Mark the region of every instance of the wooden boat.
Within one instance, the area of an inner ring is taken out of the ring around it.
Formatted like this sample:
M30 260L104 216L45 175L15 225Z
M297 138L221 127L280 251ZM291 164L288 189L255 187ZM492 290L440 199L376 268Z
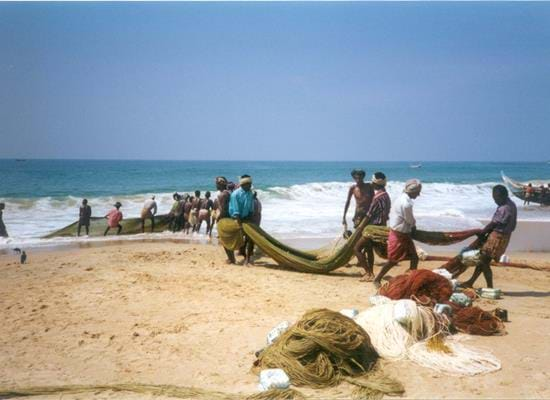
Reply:
M501 171L502 178L505 184L512 193L515 196L525 201L526 199L525 190L529 182L531 183L534 189L534 194L527 200L530 202L545 205L550 205L550 189L548 185L550 181L536 180L531 181L527 182L519 182L512 179L508 177ZM544 191L539 187L542 185L544 186Z

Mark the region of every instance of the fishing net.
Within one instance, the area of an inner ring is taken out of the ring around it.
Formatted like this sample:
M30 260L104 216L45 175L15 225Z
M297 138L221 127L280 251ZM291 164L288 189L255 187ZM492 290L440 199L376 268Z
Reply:
M4 399L21 397L44 396L54 396L58 398L65 394L76 394L93 393L109 391L116 392L129 392L154 396L163 396L184 399L213 400L301 400L306 398L296 390L291 388L285 389L273 389L258 393L247 395L240 393L228 393L191 387L187 387L170 385L159 385L132 383L126 384L82 385L43 386L12 388L0 388L0 398Z
M122 227L121 235L129 235L142 233L140 218L130 218L126 219L123 219L120 223ZM90 219L89 236L103 236L104 232L107 227L107 218L93 217ZM67 237L73 237L77 235L78 225L78 221L77 221L63 228L44 236L44 238ZM169 230L170 216L166 214L167 215L155 215L155 227L154 232L162 232ZM151 232L151 221L146 219L145 228L145 232ZM116 228L111 228L109 235L115 234L117 230ZM81 227L81 234L85 234L85 228Z
M347 240L341 245L336 244L331 251L327 253L326 248L310 251L304 251L292 248L274 238L257 225L246 222L242 223L242 232L235 220L227 219L222 219L218 225L218 230L221 242L224 247L231 249L236 241L245 234L267 255L276 261L279 265L305 272L318 273L326 273L346 265L354 255L353 248L361 236L368 235L374 243L378 253L383 257L387 244L387 238L390 228L378 226L367 225L365 219ZM476 234L478 229L458 232L440 232L416 231L413 239L430 244L446 245L456 243Z
M370 237L379 256L385 257L389 228L379 226L367 225L365 219L347 240L339 241L328 247L310 251L305 251L293 248L276 239L257 225L244 221L240 227L235 220L227 218L218 221L218 233L222 244L229 249L236 249L242 246L244 235L250 237L262 252L276 261L279 265L304 272L317 273L326 273L346 265L354 255L353 248L362 235ZM478 233L478 230L471 230L456 232L434 232L417 230L414 235L414 239L423 243L438 245L447 245L459 242ZM125 235L141 233L141 220L137 218L129 218L120 222L123 228L121 234ZM90 236L102 236L107 225L107 221L103 218L92 218L90 222ZM76 236L78 221L45 237L50 238L61 236ZM170 216L166 215L156 215L155 220L155 232L161 232L169 229ZM150 221L146 221L146 232L150 232ZM113 228L109 234L115 234Z
M404 390L401 384L387 377L383 377L380 372L368 374L375 366L378 356L371 343L369 336L366 331L351 319L339 313L325 309L316 309L308 312L295 324L277 338L275 342L260 353L255 363L255 369L274 368L280 368L284 370L294 385L321 388L335 386L345 381L363 388L362 392L394 394L402 394Z
M490 336L493 335L501 335L505 333L504 325L500 319L491 313L483 310L478 307L467 307L457 310L455 310L452 316L452 321L454 326L458 331L474 335Z
M500 361L488 351L462 345L453 338L448 336L448 322L444 316L434 313L432 309L417 304L410 300L390 301L366 309L354 319L369 335L374 348L382 358L392 360L411 360L417 364L445 374L456 375L475 375L493 372L501 368ZM405 313L397 311L405 309Z
M436 303L443 303L448 301L453 292L452 285L448 279L429 270L414 270L407 274L399 275L392 279L379 289L379 294L394 300L403 299L412 299L417 301L424 305L432 305Z

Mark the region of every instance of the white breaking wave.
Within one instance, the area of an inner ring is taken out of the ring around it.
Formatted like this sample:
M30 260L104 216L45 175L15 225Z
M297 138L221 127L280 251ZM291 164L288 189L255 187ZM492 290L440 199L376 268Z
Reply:
M274 187L257 191L263 206L262 227L277 237L290 239L303 238L333 238L341 233L342 227L341 223L344 205L350 184L349 182L328 182L324 183L312 183L282 187ZM496 208L491 195L493 183L473 184L428 183L423 185L422 195L415 201L415 213L420 229L439 230L457 230L481 226L480 219L489 219ZM76 240L71 238L43 240L38 238L77 220L80 198L69 196L64 198L12 199L1 199L7 205L4 217L11 239L0 239L0 249L24 244L30 246L60 243ZM123 204L122 211L126 217L137 217L145 200L150 197L151 192L137 195L97 197L88 199L93 211L93 216L102 216L111 208L115 201L119 201ZM521 219L550 221L550 208L539 207L535 205L527 208L519 207L519 215ZM160 213L167 213L172 204L172 193L155 193ZM387 189L393 201L399 196L404 186L404 182L389 182ZM350 226L354 210L353 199L347 219ZM153 234L160 239L173 234ZM92 240L106 240L100 237ZM517 205L522 203L515 199Z

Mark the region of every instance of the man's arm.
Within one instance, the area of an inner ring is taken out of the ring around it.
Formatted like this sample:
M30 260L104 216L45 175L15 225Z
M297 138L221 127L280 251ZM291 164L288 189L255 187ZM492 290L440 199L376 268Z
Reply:
M403 207L403 217L405 222L409 225L413 227L416 227L416 221L413 214L413 208L411 204L408 204Z
M350 206L351 198L353 194L353 191L355 187L355 185L354 185L350 187L344 209L344 211L342 223L343 225L347 225L346 219L346 215L349 207Z

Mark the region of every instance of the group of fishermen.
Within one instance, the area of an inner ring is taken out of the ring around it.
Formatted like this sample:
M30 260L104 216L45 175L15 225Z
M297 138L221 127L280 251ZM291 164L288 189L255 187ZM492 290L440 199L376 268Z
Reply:
M414 200L421 194L422 188L421 182L415 178L406 182L403 193L397 198L392 207L390 198L385 189L386 183L386 176L381 172L376 172L373 176L371 182L365 182L366 173L362 170L353 170L351 174L355 182L350 188L344 209L343 224L347 226L346 215L353 196L356 202L356 209L353 221L355 229L365 219L366 224L385 226L389 223L389 232L387 248L387 260L375 277L373 271L374 259L373 244L366 231L355 245L354 250L359 266L366 270L362 280L374 282L375 286L380 286L382 279L398 262L409 259L411 271L417 269L419 260L413 240L416 230L416 221L413 210ZM512 233L516 229L517 219L517 209L515 204L509 197L508 191L504 185L497 185L493 187L492 195L497 208L489 224L479 231L477 235L483 244L480 250L480 259L471 278L461 284L465 287L472 287L479 276L483 274L488 287L493 288L492 271L490 265L492 260L498 262L508 246Z
M230 215L234 217L239 211L229 214L225 202L234 191L241 199L243 190L252 197L252 215L248 215L247 210L240 210L243 220L250 220L259 225L261 221L261 203L257 197L257 192L251 192L251 177L243 176L239 187L222 177L216 178L216 186L220 192L216 199L212 201L212 196L210 191L205 192L204 198L201 198L201 192L197 190L193 195L174 193L173 198L174 202L168 214L169 222L169 229L173 232L179 231L190 232L200 232L202 222L206 222L206 234L210 236L217 220L223 216ZM155 231L155 217L158 211L158 206L154 196L146 200L140 213L141 229L144 234L146 222L150 220L151 232ZM104 232L105 237L111 229L117 229L116 234L120 234L123 228L120 222L124 219L121 210L122 204L117 201L109 212L103 217L107 219L107 226ZM79 217L77 231L77 236L80 236L83 226L88 236L92 211L87 199L83 199L79 211ZM250 185L242 183L250 179ZM3 224L0 227L0 233Z
M378 274L374 276L374 258L373 243L365 229L354 247L354 252L360 267L364 269L363 281L372 282L377 286L381 286L381 281L391 268L403 260L410 260L410 270L417 269L419 260L413 240L416 230L416 221L413 210L414 200L420 196L423 184L417 179L408 180L403 191L393 204L386 190L387 177L383 172L375 172L370 182L365 182L366 171L356 169L351 172L354 183L349 189L342 222L347 229L346 216L353 197L356 204L353 220L354 228L367 225L390 226L387 244L387 259ZM174 203L169 214L171 231L199 232L203 221L206 222L206 234L211 235L215 224L223 218L233 218L239 226L245 221L260 225L262 207L256 192L252 192L252 178L248 175L242 175L237 186L222 176L216 178L217 197L213 200L210 191L202 199L200 191L195 191L194 196L173 193ZM517 222L517 207L511 199L505 186L497 185L493 187L492 196L497 208L490 223L478 232L478 236L482 244L480 251L480 259L471 278L461 285L471 287L482 273L489 288L493 287L492 271L490 265L492 260L499 262L507 247ZM112 229L117 229L117 234L121 233L123 216L120 202L116 202L113 209L106 214L107 224L104 235ZM141 228L144 233L146 220L151 220L151 232L155 227L155 218L158 208L154 195L145 202L141 214ZM87 199L83 199L79 213L78 236L83 226L88 234L92 212ZM254 249L254 243L249 238L245 238L245 243L239 251L244 257L245 264L250 264ZM0 202L0 237L7 237L7 232L1 216L6 205ZM236 264L235 252L224 247L228 263Z
M359 265L365 272L361 280L374 283L378 288L383 278L389 270L403 260L410 260L410 270L417 270L419 259L413 239L417 228L413 210L414 200L420 196L423 184L417 179L407 180L403 191L393 204L386 190L387 177L383 172L375 172L370 182L365 182L366 172L357 168L350 173L355 183L350 187L345 205L342 223L347 231L347 213L353 197L356 204L353 224L355 229L369 225L390 226L387 244L387 260L382 266L378 274L374 276L374 256L373 243L366 229L353 248ZM492 271L490 265L492 260L498 262L508 246L512 233L516 229L517 217L517 207L509 197L508 191L504 185L493 186L492 196L497 208L490 223L476 233L482 244L478 263L471 278L461 284L465 287L471 287L482 273L489 288L493 287ZM218 200L219 212L217 218L234 218L240 226L244 220L253 222L254 208L253 197L251 193L252 179L245 174L241 179L239 190L231 192L227 188L227 180L223 177L216 178L216 186L219 191ZM241 252L245 259L245 265L250 263L254 245L249 238L245 247ZM235 263L235 256L232 250L225 248L229 263Z

